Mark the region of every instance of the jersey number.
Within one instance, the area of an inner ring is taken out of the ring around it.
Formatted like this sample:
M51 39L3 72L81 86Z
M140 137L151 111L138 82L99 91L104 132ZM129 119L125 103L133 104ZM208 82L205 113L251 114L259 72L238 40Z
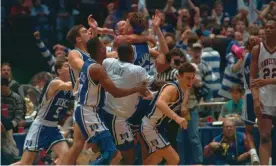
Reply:
M64 107L58 107L55 114L54 113L53 118L58 119L58 116L60 112L63 108Z
M271 78L276 78L276 68L274 68L271 70L268 68L264 68L263 71L264 75L264 79Z

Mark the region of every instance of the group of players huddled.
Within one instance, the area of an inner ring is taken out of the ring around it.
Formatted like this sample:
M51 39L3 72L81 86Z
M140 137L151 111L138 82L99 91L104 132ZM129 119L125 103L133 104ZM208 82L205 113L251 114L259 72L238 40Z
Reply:
M189 90L192 86L195 79L196 69L193 64L186 62L178 69L177 81L166 83L160 82L148 74L150 70L150 56L165 56L161 52L166 52L168 48L159 26L161 20L158 10L152 18L153 29L158 37L159 51L150 49L147 42L153 42L152 37L141 34L146 28L142 14L138 12L130 14L126 21L117 22L118 33L114 41L113 48L119 58L107 58L106 48L102 41L97 37L99 29L97 23L90 14L88 18L89 30L82 25L76 25L67 33L67 38L76 48L71 50L68 57L58 57L55 67L57 77L49 83L45 93L37 116L30 128L25 141L23 155L20 161L14 164L28 165L33 163L36 153L42 149L53 151L58 156L57 165L74 165L85 144L95 152L98 151L102 154L92 163L97 165L122 163L129 165L133 164L136 157L134 147L137 142L141 143L143 164L157 165L164 159L168 165L177 165L180 159L178 154L171 146L164 131L168 123L173 120L183 128L187 128L187 120L174 111L187 107ZM259 121L261 144L260 152L261 163L267 163L270 153L269 146L272 123L272 119L276 117L276 39L276 22L271 20L266 23L266 40L261 42L255 37L249 37L250 52L246 55L243 68L249 68L249 72L244 72L245 80L247 86L246 95L248 103L254 101L254 110ZM73 100L75 104L73 117L74 121L74 141L70 150L58 128L59 116L66 113L68 105ZM106 32L113 33L113 31L107 29ZM250 89L251 82L252 96Z

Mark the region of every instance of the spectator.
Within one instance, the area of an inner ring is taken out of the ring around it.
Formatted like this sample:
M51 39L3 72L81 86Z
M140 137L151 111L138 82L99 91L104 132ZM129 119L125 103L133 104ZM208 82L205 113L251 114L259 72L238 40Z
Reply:
M17 131L17 128L20 127L24 127L25 112L24 107L23 101L21 97L17 94L10 90L9 85L8 87L9 83L8 79L2 76L1 79L1 97L2 115L12 122L12 127L14 131Z
M28 15L30 14L30 9L28 7L24 6L24 0L17 0L17 4L12 7L11 10L10 15L13 16Z
M9 83L8 85L11 90L16 93L19 94L19 90L18 92L20 85L17 81L13 80L12 74L11 71L11 67L9 63L4 62L1 66L1 76L7 79L8 79Z
M210 164L221 165L232 165L245 164L248 160L250 156L249 152L247 151L249 150L246 141L246 136L244 133L238 132L236 131L236 127L235 122L229 119L225 119L223 123L223 132L222 134L215 137L211 143L204 147L204 156L207 158L213 157L213 163Z
M216 23L219 25L220 25L224 22L224 18L227 17L229 17L228 13L224 12L224 10L222 2L219 0L217 0L215 3L214 9L212 11L212 17L216 19Z
M242 95L243 97L243 90L241 86L237 85L232 87L231 92L232 100L230 100L222 107L221 112L219 117L219 121L223 121L225 117L228 117L233 116L239 119L236 120L241 120L240 117L242 112L243 102Z
M216 77L217 78L215 82L212 82L215 84L215 88L211 91L211 97L215 99L215 98L219 98L218 92L221 86L221 82L220 64L220 55L217 50L213 50L212 45L212 39L204 37L202 41L203 48L201 57L203 61L204 61L211 67L213 72Z
M67 55L70 50L70 49L67 48L61 45L57 44L53 47L54 51L54 56L50 51L47 47L46 47L44 43L41 39L40 37L40 33L41 32L37 31L33 33L36 40L36 44L38 47L42 56L44 57L48 64L52 73L55 73L55 68L54 68L56 61L56 57L63 56Z
M1 115L1 165L9 165L17 161L15 160L18 159L19 155L19 152L16 146L16 142L14 140L12 133L13 123L5 117Z
M106 17L103 27L104 27L108 28L113 29L113 28L118 20L117 21L115 10L115 3L109 3L107 7L109 15Z
M41 4L41 0L33 0L33 7L31 9L31 16L33 16L36 21L35 22L35 29L40 31L41 32L44 39L47 40L48 40L48 33L50 29L49 21L48 17L50 13L50 12L47 5Z

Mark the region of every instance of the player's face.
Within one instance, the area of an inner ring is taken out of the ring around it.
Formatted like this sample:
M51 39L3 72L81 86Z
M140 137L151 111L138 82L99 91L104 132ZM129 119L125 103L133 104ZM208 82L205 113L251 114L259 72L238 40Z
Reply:
M270 21L269 20L265 26L265 35L268 37L275 37L276 33L276 22Z
M228 137L233 137L235 133L236 129L233 123L234 122L232 122L228 120L226 121L224 121L223 133L226 137L230 138Z
M124 25L124 30L123 34L126 35L134 34L133 33L133 29L128 20L127 19L125 26Z
M11 75L11 68L7 65L3 65L1 69L1 76L6 77L4 78L9 78Z
M62 78L65 80L62 80L66 82L70 80L69 67L69 63L68 62L64 62L62 67L59 71L59 75L63 77Z
M77 40L85 45L86 45L87 41L91 38L91 32L86 29L87 28L82 27L79 31L80 37L77 37Z
M118 30L117 35L123 35L126 23L126 21L122 20L124 21L119 21L117 24L117 32Z
M97 56L101 56L99 57L103 59L100 60L104 61L102 60L106 59L107 55L106 54L106 48L103 42L101 40L100 42L101 44L100 45L99 52Z
M185 89L189 89L193 87L192 86L195 76L195 73L193 72L186 72L181 75L178 75L178 79L180 83L180 86Z

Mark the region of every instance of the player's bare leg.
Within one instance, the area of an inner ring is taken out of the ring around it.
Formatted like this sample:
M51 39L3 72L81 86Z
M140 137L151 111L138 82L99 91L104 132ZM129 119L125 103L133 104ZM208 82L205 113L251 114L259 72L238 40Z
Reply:
M32 165L37 153L38 152L33 152L29 151L25 150L27 151L24 151L23 156L22 154L21 160L17 162L12 164L13 165Z
M68 144L64 141L62 142L60 142L54 145L53 146L51 149L57 156L58 158L57 162L56 160L57 164L55 165L60 165L64 164L60 162L62 162L64 157L66 157L66 155L69 151L69 149Z
M76 161L78 156L81 152L83 148L85 141L83 136L78 125L75 122L74 127L74 133L73 138L74 136L74 141L72 146L69 150L68 153L66 153L64 158L63 159L60 163L63 165L71 165L75 164Z
M271 152L271 137L272 123L272 119L262 117L260 118L259 119L259 123L260 141L259 153L260 157L260 164L263 165L268 165L269 163L269 159Z
M253 125L246 125L245 131L247 138L247 142L250 150L249 152L251 156L251 162L253 165L257 165L261 164L259 162L259 158L257 154L256 149L254 142L253 131Z

